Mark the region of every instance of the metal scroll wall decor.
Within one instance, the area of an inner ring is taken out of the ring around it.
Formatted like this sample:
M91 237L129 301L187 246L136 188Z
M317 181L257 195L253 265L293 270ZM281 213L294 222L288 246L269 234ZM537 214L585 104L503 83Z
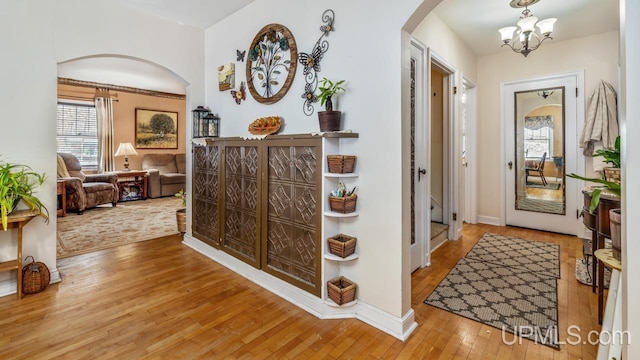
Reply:
M308 116L312 115L314 111L313 103L319 101L315 94L318 84L318 74L320 71L320 62L324 54L329 49L329 44L325 37L329 36L329 32L334 31L333 23L334 23L335 14L333 10L327 8L322 15L322 20L324 25L320 26L322 34L316 43L311 53L300 53L298 57L299 63L304 66L303 73L305 80L305 90L301 97L304 99L303 112Z

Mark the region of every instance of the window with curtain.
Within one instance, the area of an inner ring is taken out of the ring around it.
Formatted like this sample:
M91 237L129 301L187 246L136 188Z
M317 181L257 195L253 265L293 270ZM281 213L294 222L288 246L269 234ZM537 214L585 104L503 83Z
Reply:
M536 129L524 129L524 142L525 158L541 158L546 151L548 159L553 153L552 151L553 137L553 129L546 127Z
M98 162L98 153L97 122L95 105L92 103L80 103L58 102L57 109L57 124L56 128L57 134L57 152L71 153L76 156L83 168L97 168Z
M546 153L548 159L553 155L553 117L549 115L547 116L525 116L524 143L525 158L541 158L544 153Z

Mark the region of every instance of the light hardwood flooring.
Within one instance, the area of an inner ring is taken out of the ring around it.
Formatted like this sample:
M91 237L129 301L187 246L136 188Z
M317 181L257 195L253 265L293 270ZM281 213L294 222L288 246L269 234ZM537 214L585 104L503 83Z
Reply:
M589 331L597 329L597 300L590 287L576 282L574 274L575 258L581 256L579 240L575 237L515 228L465 224L462 240L447 242L433 253L431 267L418 270L412 275L412 304L419 326L407 341L402 342L356 319L320 320L183 245L179 236L167 237L60 260L59 267L64 282L50 286L44 291L18 300L12 295L0 298L0 359L142 359L401 359L595 359L597 347L589 344L563 345L558 351L525 339L518 345L504 345L499 330L424 304L424 300L460 258L464 256L486 231L561 245L561 278L558 282L560 339L567 340L565 329L572 325L579 326L584 340Z

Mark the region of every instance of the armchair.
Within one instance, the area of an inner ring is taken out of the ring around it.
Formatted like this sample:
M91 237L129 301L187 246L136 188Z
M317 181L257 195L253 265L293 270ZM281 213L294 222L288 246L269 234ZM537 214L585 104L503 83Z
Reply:
M58 178L64 181L66 190L66 210L77 210L78 214L82 214L84 210L103 204L111 203L115 207L119 198L117 183L117 175L113 174L83 174L80 163L74 155L66 153L58 153Z

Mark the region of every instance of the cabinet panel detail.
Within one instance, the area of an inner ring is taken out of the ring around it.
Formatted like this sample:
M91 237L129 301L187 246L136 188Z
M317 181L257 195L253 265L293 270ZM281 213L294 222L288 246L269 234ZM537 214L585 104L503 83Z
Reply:
M193 232L195 236L204 241L215 246L219 245L219 213L218 209L219 175L219 148L216 146L194 146L193 153L194 162L193 191Z
M321 259L318 255L320 251L318 218L316 198L317 188L317 163L319 146L268 146L268 179L266 253L265 255L266 271L271 273L313 293L319 294L319 268Z
M259 266L258 217L258 165L258 146L226 146L225 148L225 196L224 209L225 213L224 236L223 248L235 256L243 258L255 266Z

